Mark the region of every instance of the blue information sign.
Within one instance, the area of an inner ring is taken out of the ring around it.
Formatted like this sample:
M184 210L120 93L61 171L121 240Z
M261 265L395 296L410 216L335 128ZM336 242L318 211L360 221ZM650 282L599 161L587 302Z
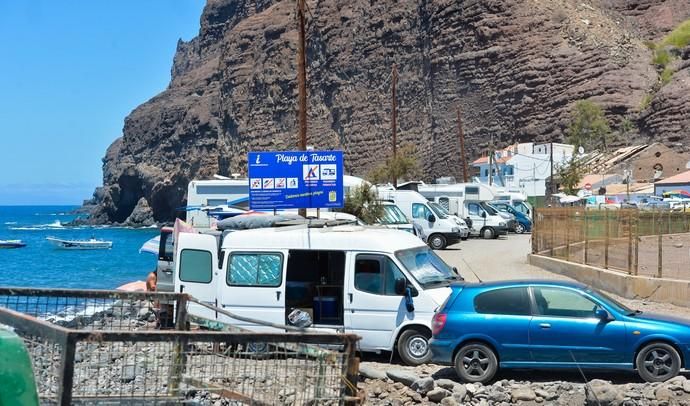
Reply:
M342 151L288 151L284 152L249 152L248 157L249 190L250 208L254 210L280 209L317 208L341 208L343 204L343 156Z

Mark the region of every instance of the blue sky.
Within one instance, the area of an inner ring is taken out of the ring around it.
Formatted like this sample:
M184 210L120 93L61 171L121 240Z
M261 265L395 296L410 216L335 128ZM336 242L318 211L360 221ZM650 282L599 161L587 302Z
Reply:
M204 0L119 0L115 1L83 0L56 1L52 0L0 1L0 205L15 204L78 204L90 196L102 179L101 160L111 142L121 135L124 117L137 106L165 89L169 81L171 65L178 38L189 40L197 34Z

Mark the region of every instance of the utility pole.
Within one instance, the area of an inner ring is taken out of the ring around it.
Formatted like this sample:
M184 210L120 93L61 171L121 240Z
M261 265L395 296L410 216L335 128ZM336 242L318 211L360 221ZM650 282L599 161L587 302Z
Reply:
M457 111L457 115L458 129L460 144L460 152L462 164L463 176L463 182L467 182L468 180L467 164L465 152L464 139L464 134L462 126L461 112L458 104Z
M489 151L489 170L488 175L489 173L489 186L491 186L493 182L493 176L492 178L493 172L493 157L494 153L493 151L494 147L493 140L493 134L491 137L491 141Z
M394 161L397 156L397 95L396 91L398 74L396 64L393 64L392 71L392 117L391 121L392 137L392 155ZM397 176L393 173L393 177L392 182L394 187L397 188Z
M554 171L553 150L553 142L550 142L550 172L549 193L549 198L554 192L554 182L553 175Z
M306 0L297 0L298 33L299 31L298 48L298 105L299 111L298 115L299 125L299 142L298 149L302 151L306 151L307 141L307 119L306 72L306 51L305 16ZM302 208L298 210L299 215L306 217L306 208Z

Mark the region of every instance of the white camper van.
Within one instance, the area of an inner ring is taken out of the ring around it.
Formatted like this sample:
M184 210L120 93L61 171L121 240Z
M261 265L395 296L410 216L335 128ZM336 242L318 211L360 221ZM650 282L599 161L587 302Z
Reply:
M477 183L462 183L458 184L448 184L438 185L418 184L417 188L424 197L437 203L450 213L464 219L469 219L471 224L470 235L479 236L487 239L496 238L500 235L507 235L508 227L506 220L501 217L498 212L486 203L495 197L492 188L486 185Z
M401 190L389 189L385 187L377 187L379 198L385 201L390 201L397 205L408 218L412 219L413 225L418 236L429 244L433 249L443 249L450 245L457 243L461 240L460 227L455 221L451 219L443 212L431 206L426 198L417 192L410 190Z
M285 227L237 231L224 236L219 254L216 238L210 235L181 233L176 248L175 291L188 293L201 301L217 305L236 315L286 326L289 313L296 309L309 313L313 321L312 329L350 332L361 336L360 350L377 352L397 350L407 364L416 365L430 361L428 342L431 336L431 321L434 313L450 294L449 283L460 278L457 271L446 264L418 238L410 233L382 228L369 228L357 226L339 226L326 228ZM190 304L189 311L194 314L260 331L271 328L228 318L201 306Z

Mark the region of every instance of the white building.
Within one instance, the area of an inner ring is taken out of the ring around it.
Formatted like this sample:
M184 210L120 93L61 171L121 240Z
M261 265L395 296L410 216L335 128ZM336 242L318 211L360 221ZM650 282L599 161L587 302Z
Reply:
M479 178L481 182L512 190L523 192L530 197L541 197L546 195L546 183L551 174L551 148L553 148L553 156L554 170L572 158L574 151L574 146L569 144L551 143L536 144L531 142L512 145L501 150L496 151L491 164L488 156L482 157L473 162L473 166L479 167ZM488 181L491 175L491 182Z

